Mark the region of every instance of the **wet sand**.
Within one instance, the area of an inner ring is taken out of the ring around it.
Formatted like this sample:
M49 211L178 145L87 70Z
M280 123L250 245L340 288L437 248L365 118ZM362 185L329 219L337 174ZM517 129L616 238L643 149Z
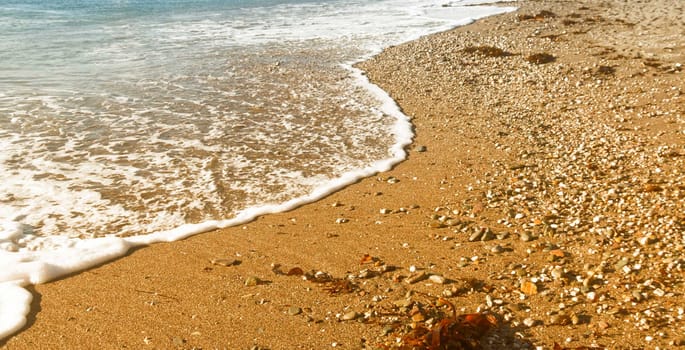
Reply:
M356 183L322 200L286 213L265 216L249 224L200 235L186 240L139 249L123 258L79 274L33 288L35 300L27 327L0 345L5 349L145 348L156 349L260 349L391 348L414 327L432 327L445 309L435 305L441 296L455 305L458 313L491 313L499 323L481 342L486 349L552 347L555 342L567 347L594 346L615 349L642 348L674 348L685 346L684 284L685 198L685 10L680 0L637 1L515 1L521 10L391 48L360 66L373 81L389 92L415 124L416 136L407 160L390 171ZM313 275L301 277L295 267Z

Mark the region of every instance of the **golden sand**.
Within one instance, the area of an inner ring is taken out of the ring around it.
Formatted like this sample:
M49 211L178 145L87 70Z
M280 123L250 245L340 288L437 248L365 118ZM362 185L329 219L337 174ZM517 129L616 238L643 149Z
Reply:
M685 72L685 13L681 1L521 1L519 12L494 17L389 49L359 66L397 101L416 126L416 138L407 160L391 171L358 182L321 201L286 213L266 216L246 225L200 235L183 241L142 248L117 261L33 289L35 300L27 327L3 343L5 349L93 349L97 348L166 349L350 349L391 347L414 326L430 327L440 295L455 305L459 313L493 313L499 325L481 341L484 349L552 347L555 342L567 347L602 346L609 348L673 348L685 345L683 247L685 239ZM340 281L321 284L287 272L295 267Z

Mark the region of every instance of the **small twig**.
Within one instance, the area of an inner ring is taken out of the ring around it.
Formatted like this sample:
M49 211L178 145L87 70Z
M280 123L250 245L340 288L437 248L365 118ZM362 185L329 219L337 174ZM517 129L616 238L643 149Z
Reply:
M179 299L175 297L162 294L158 293L158 292L135 289L136 292L150 294L170 299L177 301L179 301Z

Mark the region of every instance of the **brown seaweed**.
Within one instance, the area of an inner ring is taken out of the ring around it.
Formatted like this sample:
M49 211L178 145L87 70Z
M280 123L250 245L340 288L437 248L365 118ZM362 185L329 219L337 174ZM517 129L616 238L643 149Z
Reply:
M464 47L463 52L471 54L477 54L488 57L504 57L513 55L511 53L496 47L490 46L469 46L465 48Z
M535 53L537 54L533 54L526 57L526 60L531 63L538 64L544 64L556 61L556 57L552 55L545 53Z

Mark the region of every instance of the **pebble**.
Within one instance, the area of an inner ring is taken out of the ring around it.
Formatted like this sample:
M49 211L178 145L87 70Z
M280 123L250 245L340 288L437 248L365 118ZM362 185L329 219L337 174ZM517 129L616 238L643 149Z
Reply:
M500 245L499 244L494 246L489 250L493 253L498 254L504 252L504 248Z
M423 280L427 278L428 277L424 271L420 271L420 272L415 273L410 276L406 278L406 282L410 284L414 284Z
M596 293L593 291L594 292L589 292L586 294L586 298L590 301L595 301L597 297Z
M412 304L413 306L413 301L410 299L401 299L393 302L394 305L400 308L409 308Z
M528 327L533 327L538 322L532 318L526 318L523 320L523 324Z
M445 277L435 274L429 276L429 280L434 283L439 284L445 284L446 280Z
M420 313L415 313L417 314L412 315L412 318L411 316L413 322L420 322L425 321L426 318L424 314Z
M571 317L571 323L574 325L578 325L580 323L580 319L578 315L574 314Z
M255 286L260 284L261 282L262 281L258 278L254 276L250 276L246 278L244 283L246 287L247 286Z
M299 307L293 306L289 308L287 312L288 312L289 315L293 316L298 315L302 313L302 309Z
M356 319L360 315L355 311L351 311L349 312L348 312L343 315L342 314L341 320L347 321Z
M241 264L239 260L231 259L212 259L211 262L214 265L227 266L233 266Z
M605 321L599 321L597 325L600 330L604 330L610 327L610 325Z
M477 230L477 231L471 234L468 239L469 242L474 242L480 240L483 235L483 233L479 230Z
M520 234L520 240L524 242L528 242L532 240L532 236L529 234L525 232L524 232Z
M487 228L481 237L481 241L489 241L494 239L495 237L495 236L491 230Z
M553 325L566 325L570 323L572 323L570 317L564 313L558 313L560 314L555 314L551 316L550 317L550 324Z

